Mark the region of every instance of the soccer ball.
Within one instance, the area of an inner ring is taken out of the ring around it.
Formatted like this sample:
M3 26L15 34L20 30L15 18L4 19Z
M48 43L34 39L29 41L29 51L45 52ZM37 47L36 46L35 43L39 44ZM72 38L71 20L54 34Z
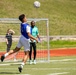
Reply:
M34 7L39 8L40 6L40 2L39 1L35 1L34 3Z

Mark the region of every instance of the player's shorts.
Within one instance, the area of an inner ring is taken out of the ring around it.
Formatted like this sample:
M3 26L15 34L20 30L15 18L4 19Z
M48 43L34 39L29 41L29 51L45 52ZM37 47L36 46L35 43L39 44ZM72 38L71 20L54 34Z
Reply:
M21 36L17 45L18 48L21 48L23 46L24 47L24 51L30 51L30 46L29 39L27 39L23 36Z

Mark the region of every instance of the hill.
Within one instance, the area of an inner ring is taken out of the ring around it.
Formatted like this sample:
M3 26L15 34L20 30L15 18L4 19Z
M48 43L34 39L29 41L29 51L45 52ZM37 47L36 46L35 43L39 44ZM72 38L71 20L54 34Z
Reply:
M36 0L0 0L0 18L18 18L19 15L23 13L26 14L27 17L30 18L48 18L50 22L49 24L50 26L49 30L50 28L50 35L75 35L76 33L76 0L37 0L40 1L41 5L41 7L37 9L33 7L33 2ZM5 34L3 33L7 31L5 30L9 27L7 26L5 26L0 24L0 34ZM18 33L17 28L14 24L13 27L11 24L10 27L14 29L17 33L16 34L20 33L19 32Z

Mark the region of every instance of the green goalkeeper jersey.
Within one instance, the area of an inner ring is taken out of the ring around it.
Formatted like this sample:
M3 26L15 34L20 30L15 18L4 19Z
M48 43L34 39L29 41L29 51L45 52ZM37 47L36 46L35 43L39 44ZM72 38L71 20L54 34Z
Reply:
M35 25L32 29L32 33L31 31L32 36L36 38L38 34L39 34L38 29ZM36 42L34 39L33 42ZM30 42L32 42L31 40Z

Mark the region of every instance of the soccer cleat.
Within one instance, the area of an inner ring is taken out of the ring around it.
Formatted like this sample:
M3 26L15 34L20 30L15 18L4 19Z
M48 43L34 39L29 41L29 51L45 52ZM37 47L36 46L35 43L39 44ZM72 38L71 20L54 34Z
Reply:
M21 73L22 72L22 68L20 67L18 67L19 72Z
M34 64L36 64L36 60L34 60Z
M4 58L5 58L3 54L1 57L1 62L3 62Z
M14 59L14 61L17 61L17 59Z
M30 66L32 64L32 60L30 60Z

